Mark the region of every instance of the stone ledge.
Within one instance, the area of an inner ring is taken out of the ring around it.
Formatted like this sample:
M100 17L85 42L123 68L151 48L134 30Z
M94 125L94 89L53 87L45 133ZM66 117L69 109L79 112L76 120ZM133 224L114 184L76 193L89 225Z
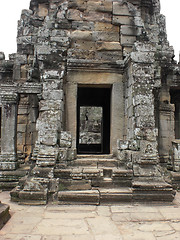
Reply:
M78 204L78 205L82 204L86 204L99 205L99 191L97 190L87 190L83 191L62 191L58 193L58 198L59 202L57 203L62 204Z

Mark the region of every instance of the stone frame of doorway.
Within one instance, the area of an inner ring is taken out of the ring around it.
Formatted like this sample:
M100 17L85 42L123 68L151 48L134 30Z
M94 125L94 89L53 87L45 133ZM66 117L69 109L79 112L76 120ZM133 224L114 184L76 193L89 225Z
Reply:
M65 89L65 130L71 132L72 136L72 147L76 149L77 143L77 102L78 86L80 85L84 87L95 87L104 88L108 87L112 89L111 91L110 122L110 153L113 153L117 146L117 139L124 139L125 135L125 115L124 111L125 107L124 106L125 102L124 97L124 91L123 76L118 73L108 73L110 72L104 73L100 72L72 71L67 72L67 79Z

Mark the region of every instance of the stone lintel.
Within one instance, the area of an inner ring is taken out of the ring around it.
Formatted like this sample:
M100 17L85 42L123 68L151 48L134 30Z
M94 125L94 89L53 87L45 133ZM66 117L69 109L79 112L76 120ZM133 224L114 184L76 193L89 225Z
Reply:
M18 93L22 93L31 94L31 93L36 94L40 94L42 91L42 85L39 83L26 83L22 84L20 86L20 83L17 87L17 91Z
M12 92L8 94L7 93L1 96L1 100L2 104L5 104L3 105L8 104L16 104L17 102L18 97L16 93L12 93Z

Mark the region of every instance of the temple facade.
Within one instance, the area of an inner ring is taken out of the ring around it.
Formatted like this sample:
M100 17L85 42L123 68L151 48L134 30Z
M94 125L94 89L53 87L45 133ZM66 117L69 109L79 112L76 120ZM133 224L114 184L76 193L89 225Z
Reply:
M174 199L175 191L180 185L180 66L174 59L174 51L167 39L165 18L160 12L160 0L31 0L29 10L23 10L18 24L17 45L17 53L11 54L9 60L5 60L4 54L0 52L0 119L1 127L0 136L1 140L0 163L0 189L11 189L11 197L13 201L32 204L44 204L51 202L62 204L79 203L98 204L112 202L135 201L170 201Z

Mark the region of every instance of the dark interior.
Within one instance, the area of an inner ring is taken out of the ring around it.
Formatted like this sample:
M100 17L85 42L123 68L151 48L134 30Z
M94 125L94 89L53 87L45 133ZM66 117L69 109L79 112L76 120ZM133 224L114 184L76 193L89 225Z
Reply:
M175 104L175 120L174 118L175 122L175 137L176 139L180 139L180 90L178 89L171 89L170 91L171 99L171 103L174 104Z
M78 154L109 154L110 152L110 102L111 90L112 89L108 88L80 87L78 89L77 120L77 150ZM100 144L79 144L79 134L80 114L80 107L82 106L99 106L103 108L102 131L102 143Z

